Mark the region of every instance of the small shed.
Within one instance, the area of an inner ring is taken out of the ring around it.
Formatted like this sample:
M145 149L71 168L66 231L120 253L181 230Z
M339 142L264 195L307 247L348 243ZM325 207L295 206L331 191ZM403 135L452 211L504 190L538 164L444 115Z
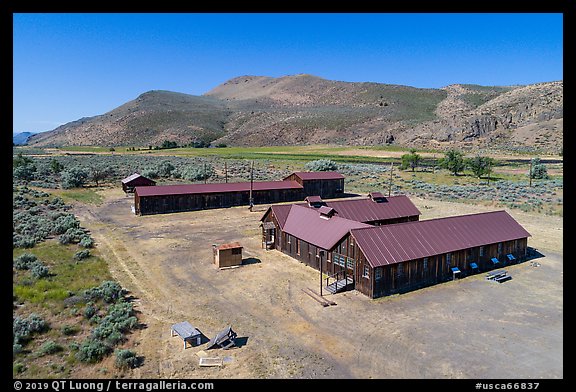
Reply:
M155 186L156 182L150 179L145 177L138 173L135 173L125 178L121 181L123 190L126 193L133 193L136 186Z
M213 261L215 265L219 268L238 266L242 264L242 247L239 242L231 242L233 243L224 244L219 246L213 245Z

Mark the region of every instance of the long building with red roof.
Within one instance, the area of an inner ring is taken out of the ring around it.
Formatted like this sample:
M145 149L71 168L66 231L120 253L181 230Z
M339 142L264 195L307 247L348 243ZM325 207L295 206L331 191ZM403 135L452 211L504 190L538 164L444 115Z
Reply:
M374 193L365 198L325 201L318 197L307 197L307 203L272 205L262 217L263 244L267 249L275 248L308 265L336 278L332 288L337 289L336 280L346 281L341 287L351 287L372 298L403 292L453 279L456 274L462 276L501 267L526 258L528 232L505 211L497 211L419 221L420 212L406 196L385 197L378 193Z
M188 184L150 186L136 186L134 193L134 212L139 215L167 213L239 206L253 204L267 204L303 200L306 196L317 195L324 198L342 197L344 190L344 176L336 172L297 172L281 181L261 181L226 183Z

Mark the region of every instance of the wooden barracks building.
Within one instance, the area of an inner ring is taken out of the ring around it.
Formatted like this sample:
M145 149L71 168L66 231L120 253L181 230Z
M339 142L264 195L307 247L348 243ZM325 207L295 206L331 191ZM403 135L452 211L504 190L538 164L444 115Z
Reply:
M314 194L324 198L334 198L344 196L344 176L336 172L295 172L281 181L261 181L229 183L194 184L151 186L136 186L134 193L134 210L136 214L140 215L188 211L249 205L251 193L254 204L267 204L303 200L306 196Z
M353 288L372 298L408 291L452 279L455 274L470 274L497 268L506 264L523 260L527 253L527 238L531 235L505 211L498 211L419 221L420 212L406 196L383 197L380 193L374 193L365 198L325 202L316 197L308 197L308 203L302 203L271 206L261 218L263 245L268 249L277 249L328 275L327 288L332 292Z

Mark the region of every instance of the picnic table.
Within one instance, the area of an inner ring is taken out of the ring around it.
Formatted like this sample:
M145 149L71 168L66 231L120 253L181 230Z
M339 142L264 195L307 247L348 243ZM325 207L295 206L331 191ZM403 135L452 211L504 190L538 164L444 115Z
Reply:
M487 272L486 278L487 280L491 280L495 281L500 282L511 279L511 277L506 270L499 270L495 271L492 271L488 273Z
M195 338L196 342L196 345L201 345L201 340L202 334L187 321L185 321L172 325L171 330L171 336L176 336L176 335L180 336L183 340L184 344L184 349L186 349L189 342L192 347L192 342Z

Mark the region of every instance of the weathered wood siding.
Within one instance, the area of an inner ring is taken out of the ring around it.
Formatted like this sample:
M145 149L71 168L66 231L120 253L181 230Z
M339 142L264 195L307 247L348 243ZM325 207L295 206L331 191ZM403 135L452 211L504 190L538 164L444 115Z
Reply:
M364 222L371 225L378 226L393 224L400 223L415 221L419 221L419 215L414 215L412 216L402 217L390 219L386 219L373 221Z
M214 262L218 268L237 266L242 264L242 248L233 248L229 249L218 249L215 258Z
M295 181L303 186L303 191L306 196L319 196L324 199L343 197L344 193L344 179L325 179L303 180L295 174L292 174L285 179Z
M190 211L218 208L224 208L236 206L249 205L250 195L249 191L243 191L239 192L227 192L217 193L195 194L164 195L158 196L141 196L135 195L135 205L136 213L141 215ZM301 189L279 189L277 190L271 190L253 191L254 204L267 204L291 201L301 201L305 197Z
M372 268L367 261L359 247L355 246L355 289L372 298L411 291L420 288L451 280L453 276L452 267L458 267L462 277L475 273L469 264L475 262L479 267L479 273L511 264L505 255L513 254L517 262L524 260L527 254L527 238L522 239L487 245L483 247L476 247L450 252L450 256L443 254ZM495 266L490 260L495 256L501 262Z

